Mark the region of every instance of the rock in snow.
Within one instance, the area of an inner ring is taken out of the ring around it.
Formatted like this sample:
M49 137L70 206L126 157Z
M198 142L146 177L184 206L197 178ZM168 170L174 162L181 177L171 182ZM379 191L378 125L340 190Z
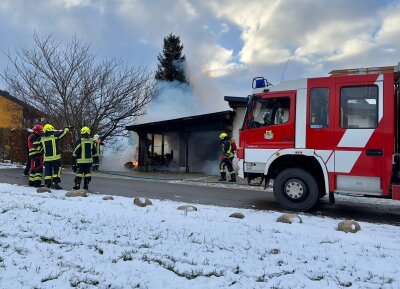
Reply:
M228 217L242 219L244 218L244 215L240 213L237 212L232 214Z
M134 204L140 207L145 207L149 205L152 205L152 202L148 199L147 198L143 199L138 197L135 197L133 201Z
M88 195L88 191L84 189L80 189L78 190L68 191L65 195L65 197L87 197Z
M37 193L44 193L48 192L46 193L51 193L51 189L46 187L41 187L36 189Z
M346 221L341 221L338 225L338 231L342 231L348 233L348 232L353 233L355 233L361 230L361 226L354 220L344 220Z
M302 223L302 219L296 214L291 213L287 213L285 214L284 214L279 217L278 216L277 222L287 223L290 224L294 222L301 223Z
M176 209L178 210L191 211L196 211L198 210L195 206L191 205L182 205L184 206L180 206Z

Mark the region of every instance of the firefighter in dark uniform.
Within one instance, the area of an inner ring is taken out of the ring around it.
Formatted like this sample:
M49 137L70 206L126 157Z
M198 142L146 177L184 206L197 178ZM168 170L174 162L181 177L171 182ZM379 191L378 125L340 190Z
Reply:
M29 174L29 186L39 187L42 185L43 163L43 153L40 148L41 146L40 144L41 136L43 133L43 126L37 123L32 129L32 134L28 138L28 143L27 141L28 149L28 153L30 165Z
M235 172L233 168L232 162L234 158L234 154L231 143L230 139L226 133L221 133L219 137L221 141L221 146L223 155L220 158L220 167L219 165L220 171L221 176L219 180L220 181L226 181L226 175L225 168L227 168L229 173L230 173L231 178L230 178L229 182L236 182L236 176Z
M88 190L88 186L91 179L91 168L93 161L93 156L96 152L95 147L93 140L90 136L90 128L86 127L83 127L80 132L81 136L75 143L75 148L73 152L73 157L76 159L77 169L75 180L75 185L73 188L76 190L80 188L81 181L84 180L84 184L83 188Z
M44 127L44 134L41 138L41 149L43 150L43 154L45 174L45 183L46 187L52 187L57 190L63 189L59 184L61 181L60 177L61 175L61 154L59 144L60 140L69 132L69 128L64 128L64 130L59 131L55 132L54 127L50 124L46 124Z
M93 166L92 164L93 171L98 171L99 167L100 151L100 146L104 144L99 135L97 134L95 134L93 138L95 150L95 152L93 155Z

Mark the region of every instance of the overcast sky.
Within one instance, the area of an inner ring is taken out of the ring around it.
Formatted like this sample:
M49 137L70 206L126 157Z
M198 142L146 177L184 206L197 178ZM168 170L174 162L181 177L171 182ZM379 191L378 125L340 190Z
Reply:
M91 43L93 52L104 58L117 57L130 65L145 64L151 70L155 70L157 63L157 55L162 51L163 37L172 32L181 37L190 72L190 78L196 94L200 99L211 100L219 109L226 105L223 100L224 95L246 96L250 91L252 77L265 75L271 83L278 83L282 80L294 79L315 76L326 76L330 70L342 68L395 65L400 59L400 1L346 0L218 0L66 0L1 0L0 5L1 29L0 51L13 50L22 46L31 47L34 30L43 37L52 33L57 40L69 40L74 35ZM0 54L0 70L7 64L6 56Z

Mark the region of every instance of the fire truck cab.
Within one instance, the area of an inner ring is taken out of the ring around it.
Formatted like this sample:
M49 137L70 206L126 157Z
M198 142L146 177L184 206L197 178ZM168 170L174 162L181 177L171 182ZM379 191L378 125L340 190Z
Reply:
M399 66L383 67L337 70L332 71L328 77L311 78L284 82L275 86L271 85L263 78L254 78L253 83L253 94L248 97L247 109L239 138L238 156L241 176L247 178L250 184L252 179L259 178L267 184L273 179L273 190L275 197L281 206L289 210L306 211L312 208L320 198L328 194L333 203L335 193L342 193L400 199L400 181L399 114L400 110L399 91Z

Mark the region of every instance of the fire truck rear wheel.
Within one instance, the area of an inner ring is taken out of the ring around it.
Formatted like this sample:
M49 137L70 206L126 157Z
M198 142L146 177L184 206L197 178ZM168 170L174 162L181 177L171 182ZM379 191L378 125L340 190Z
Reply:
M316 203L319 197L318 184L312 175L305 170L297 168L288 168L279 173L275 179L273 189L275 198L282 207L289 210L298 211L306 211L311 209Z

